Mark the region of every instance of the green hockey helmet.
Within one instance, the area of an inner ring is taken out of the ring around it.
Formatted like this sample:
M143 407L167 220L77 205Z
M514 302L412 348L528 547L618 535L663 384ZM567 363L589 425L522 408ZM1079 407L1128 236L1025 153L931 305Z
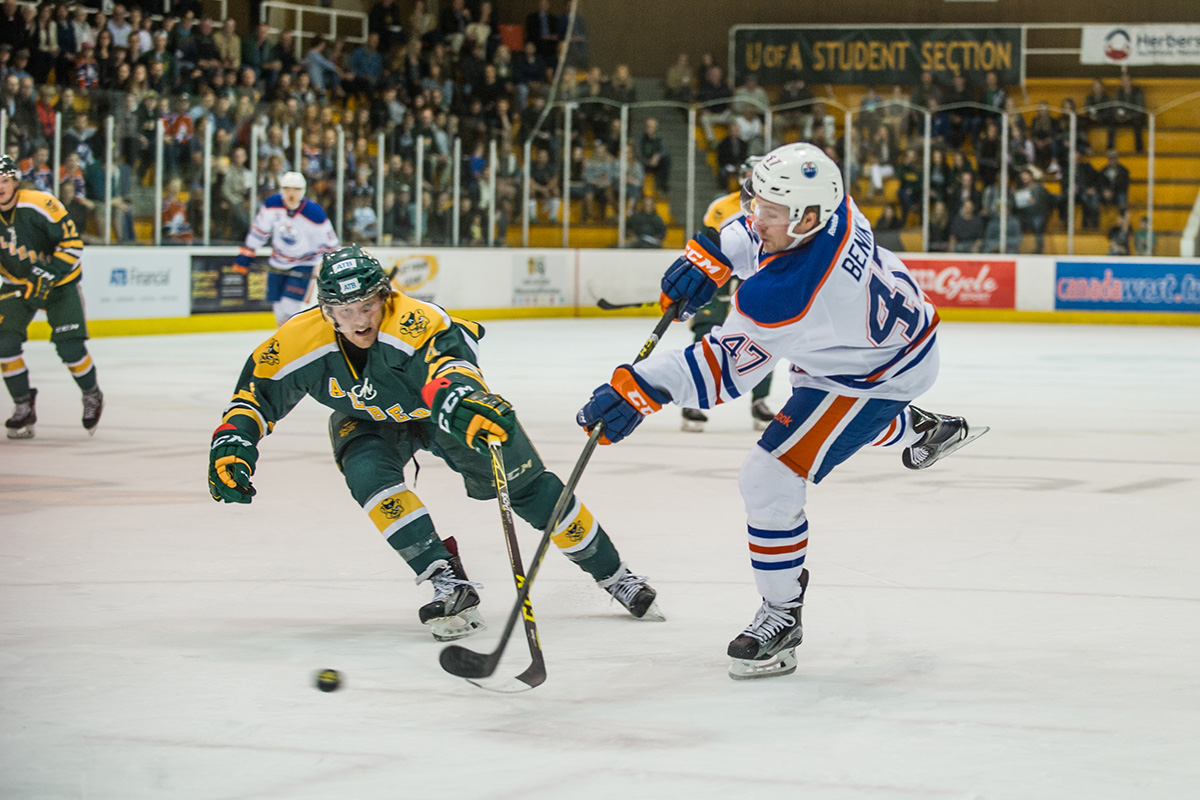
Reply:
M0 155L0 177L11 177L19 180L20 174L17 164L11 156L5 155Z
M390 294L389 280L377 258L358 245L349 245L327 253L323 256L317 277L317 298L321 305L344 305L357 302L382 293L386 296Z

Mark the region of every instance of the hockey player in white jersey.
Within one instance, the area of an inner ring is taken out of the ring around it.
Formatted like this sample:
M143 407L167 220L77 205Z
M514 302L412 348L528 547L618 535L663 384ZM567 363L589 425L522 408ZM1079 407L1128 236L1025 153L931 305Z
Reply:
M339 248L338 238L322 206L304 197L307 182L300 172L287 172L280 178L280 193L269 196L260 206L235 263L241 270L249 270L258 249L270 242L271 254L268 261L267 297L279 325L306 307L313 268L321 262L323 254Z
M876 246L869 222L845 192L838 167L814 145L791 143L773 151L753 170L754 222L762 243L759 269L737 290L727 322L687 349L656 353L638 364L618 366L610 383L598 387L577 418L586 430L603 421L602 444L616 443L633 431L643 418L669 402L704 409L734 399L755 385L780 358L789 362L793 394L743 462L738 481L746 508L751 566L763 602L750 625L729 644L730 676L737 679L789 674L796 669L794 649L802 640L801 613L809 574L804 565L809 530L804 508L807 482L819 483L835 466L866 445L901 446L904 466L923 470L988 430L968 425L963 418L925 412L910 403L933 385L938 369L937 312L897 256ZM732 263L705 237L699 236L662 278L665 301L682 300L684 314L702 307L729 276Z

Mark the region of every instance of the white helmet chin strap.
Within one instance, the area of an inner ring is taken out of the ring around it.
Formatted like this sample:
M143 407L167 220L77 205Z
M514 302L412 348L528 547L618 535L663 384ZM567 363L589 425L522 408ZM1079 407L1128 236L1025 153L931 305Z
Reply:
M805 233L798 233L796 230L803 220L803 215L800 220L793 221L789 226L786 232L788 236L792 239L792 244L789 245L787 249L792 249L798 246L813 237L823 229L823 226L818 225Z

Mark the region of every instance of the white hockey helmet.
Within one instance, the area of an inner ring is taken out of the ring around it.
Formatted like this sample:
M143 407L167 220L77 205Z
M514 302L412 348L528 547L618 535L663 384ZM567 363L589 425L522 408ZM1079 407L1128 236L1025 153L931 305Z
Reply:
M790 224L787 233L793 240L793 248L822 230L844 200L845 194L842 176L837 164L818 147L808 143L796 143L780 146L769 153L754 168L752 183L755 198L777 203L787 208ZM806 234L797 233L796 228L808 208L816 208L818 216L817 225Z
M303 191L306 190L306 179L302 173L294 171L290 171L283 174L279 184L281 188L297 188Z

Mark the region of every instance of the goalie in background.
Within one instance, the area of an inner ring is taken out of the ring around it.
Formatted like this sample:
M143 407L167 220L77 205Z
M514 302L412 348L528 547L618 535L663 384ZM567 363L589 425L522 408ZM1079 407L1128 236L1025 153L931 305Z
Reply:
M256 469L260 441L307 395L333 410L328 423L333 455L353 497L379 532L415 573L417 583L431 582L434 600L420 608L419 617L439 642L461 638L481 629L479 585L468 580L453 538L441 539L429 510L406 483L405 469L419 451L429 451L462 476L468 496L482 501L496 498L488 437L502 439L513 511L538 530L545 529L564 484L545 467L509 404L486 385L477 359L483 327L394 290L376 257L354 244L326 254L317 277L318 307L297 313L255 350L246 363L210 445L209 488L215 501L249 504L256 491L249 482ZM573 498L553 535L553 543L637 619L659 619L654 589L625 566L607 533L580 500Z
M306 181L300 172L287 172L280 179L280 192L267 197L258 210L236 260L237 269L245 273L252 266L257 250L269 243L271 248L268 264L270 271L267 276L267 300L271 303L277 324L281 324L308 305L312 273L324 254L338 248L339 241L324 209L314 201L305 197Z

